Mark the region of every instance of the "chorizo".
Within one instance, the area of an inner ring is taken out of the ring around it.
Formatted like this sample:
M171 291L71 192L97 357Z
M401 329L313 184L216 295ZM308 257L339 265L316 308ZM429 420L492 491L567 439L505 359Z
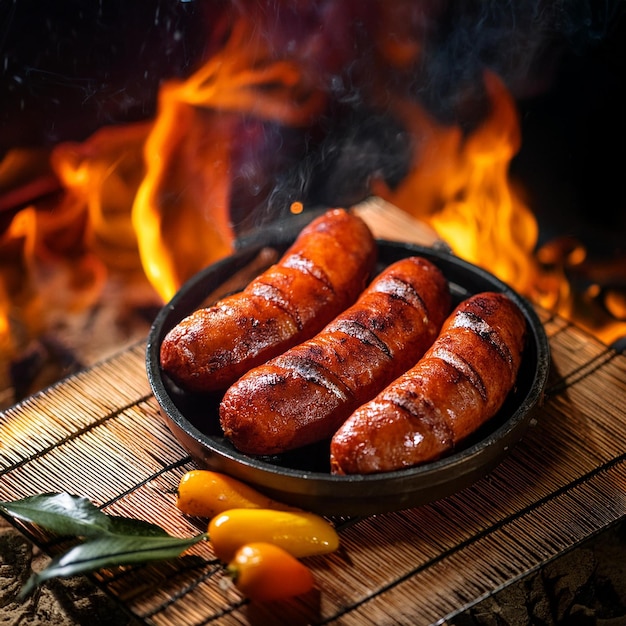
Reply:
M220 405L220 422L225 435L242 452L255 455L277 454L325 439L329 439L346 417L359 405L371 398L387 384L419 359L435 339L452 305L448 283L441 271L432 262L420 257L410 257L395 262L377 276L361 295L355 304L334 319L317 336L299 344L265 364L251 370L227 390Z
M515 384L522 357L526 330L525 319L519 308L511 299L500 293L486 292L473 296L462 302L445 322L440 335L419 362L370 401L357 409L336 432L331 441L331 472L338 474L367 474L401 469L434 460L449 452L471 433L497 413Z
M213 305L199 309L181 321L165 336L160 348L160 365L165 374L184 391L200 393L222 391L247 371L315 334L340 312L353 303L367 283L375 266L377 251L376 243L369 228L360 217L345 209L331 209L307 225L278 262L250 282L243 291L224 297Z

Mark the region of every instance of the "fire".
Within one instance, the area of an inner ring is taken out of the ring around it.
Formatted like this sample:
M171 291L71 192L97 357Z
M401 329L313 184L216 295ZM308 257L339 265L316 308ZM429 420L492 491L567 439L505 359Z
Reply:
M400 114L418 142L417 157L410 174L394 192L382 188L381 193L387 200L430 225L458 256L490 271L534 302L577 323L606 343L611 344L626 334L623 296L618 290L610 290L599 300L600 288L590 280L591 286L582 294L573 292L569 276L586 260L586 249L577 241L557 239L538 248L538 225L534 215L523 199L523 190L518 190L509 177L510 162L519 149L521 140L517 108L507 89L497 76L486 72L484 79L491 106L490 114L466 137L458 126L442 126L412 103L401 101L398 106Z
M236 25L224 48L185 82L166 84L161 91L159 113L143 151L148 170L139 188L132 210L133 222L139 238L139 250L148 277L166 302L173 295L184 280L207 265L231 252L235 236L230 220L230 209L232 168L231 157L236 129L242 114L296 126L307 124L319 113L323 102L319 92L304 90L302 73L295 64L272 59L259 30L241 19Z
M46 185L52 176L58 183L58 194L36 196L17 211L0 240L1 268L0 334L10 343L18 308L29 337L42 331L42 310L92 307L112 277L127 284L146 279L161 303L169 300L183 282L203 267L231 253L236 236L231 217L234 169L233 154L243 119L258 119L304 129L324 112L329 94L296 61L280 58L257 27L243 19L236 23L224 46L186 80L162 84L157 115L153 121L104 128L82 143L61 143L50 153ZM584 263L585 251L573 242L552 242L538 249L538 224L529 206L509 177L509 167L522 142L516 105L504 84L495 74L486 73L483 81L491 108L480 125L466 133L459 126L440 124L412 99L392 96L385 101L413 138L416 153L411 171L394 191L381 185L376 190L384 199L431 226L458 256L487 269L538 304L580 322L608 344L626 333L624 298L616 290L607 294L599 313L593 283L583 295L574 295L567 277ZM14 151L0 163L0 185L10 174ZM404 66L420 52L409 45L400 56ZM52 267L61 268L63 278L51 281ZM295 214L306 206L296 199L289 209Z
M401 114L419 142L416 162L401 187L385 199L431 225L458 256L489 270L525 294L531 291L538 275L533 253L538 237L537 222L529 209L516 195L508 179L509 164L520 145L519 125L515 105L504 85L494 74L484 76L491 104L491 113L467 138L458 126L442 126L415 105L402 103Z

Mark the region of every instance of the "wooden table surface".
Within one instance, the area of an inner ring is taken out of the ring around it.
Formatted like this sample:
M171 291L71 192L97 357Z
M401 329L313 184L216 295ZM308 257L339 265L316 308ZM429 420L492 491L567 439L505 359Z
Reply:
M190 555L170 562L99 572L94 580L141 623L158 625L243 624L422 624L441 623L622 519L626 514L626 407L626 357L600 343L565 320L538 310L549 338L553 358L545 401L525 436L494 471L471 486L447 498L417 508L368 517L334 519L343 547L336 554L308 559L316 579L316 593L279 605L257 605L224 586L225 572L207 542L193 548ZM149 520L180 536L190 536L205 528L204 521L184 517L175 506L175 491L180 477L195 464L164 424L146 378L144 341L13 406L0 415L0 499L9 500L47 491L65 491L88 497L106 512ZM13 520L14 525L51 555L59 545L37 529ZM407 233L401 218L399 232Z

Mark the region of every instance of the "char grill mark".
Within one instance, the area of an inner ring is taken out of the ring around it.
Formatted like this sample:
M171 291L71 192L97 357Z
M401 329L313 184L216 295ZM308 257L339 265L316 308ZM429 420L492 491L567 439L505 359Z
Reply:
M297 329L302 330L304 323L293 303L285 296L281 290L274 285L260 281L257 281L251 289L251 295L259 298L264 301L272 304L283 311L286 315L292 319Z
M474 333L493 348L504 361L512 368L513 366L513 357L509 348L498 332L494 329L479 315L471 311L459 311L456 316L450 328L464 328Z
M484 380L472 365L466 360L452 350L442 345L434 348L430 353L430 357L439 359L447 364L451 367L462 377L466 378L469 382L478 392L484 402L488 402L488 396L486 386Z
M283 267L291 268L310 275L316 279L321 283L334 295L335 291L332 283L327 275L320 266L310 259L299 254L293 254L283 261Z
M275 360L275 364L287 371L291 371L303 379L326 388L343 402L347 402L353 398L353 393L344 383L324 366L310 357L300 355L286 354L279 357Z
M391 359L392 355L390 348L385 342L381 340L371 328L367 328L364 324L356 320L341 319L329 324L328 331L342 333L351 338L353 338L366 345L371 345L375 347L388 358Z
M396 391L391 390L385 394L384 399L399 410L404 412L419 424L427 425L430 430L436 433L440 441L446 442L446 445L453 444L455 440L454 433L448 421L438 408L425 396L420 396L405 389Z
M413 286L397 277L392 276L380 281L376 287L376 292L385 293L392 297L397 298L405 302L410 306L416 309L423 311L424 317L424 323L427 324L429 320L429 313L425 304L422 298Z
M293 298L286 296L276 284L265 282L260 278L251 286L251 294L281 309L286 315L292 319L298 330L302 330L304 323L298 309L298 304ZM276 270L280 272L281 268L294 270L299 273L308 275L321 284L323 289L332 297L336 295L331 281L321 267L309 259L299 254L291 254Z

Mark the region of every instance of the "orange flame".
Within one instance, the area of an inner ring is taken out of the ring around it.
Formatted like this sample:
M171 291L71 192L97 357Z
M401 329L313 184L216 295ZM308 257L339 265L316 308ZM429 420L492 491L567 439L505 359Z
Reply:
M605 305L594 302L594 288L581 297L572 292L565 270L585 260L585 250L579 243L564 251L554 243L537 250L538 225L533 213L525 203L509 177L510 162L520 147L520 128L516 105L502 82L494 74L486 73L484 79L491 106L491 113L469 136L465 136L459 127L440 125L415 104L404 101L397 103L399 114L411 130L417 146L417 157L409 175L396 191L381 191L385 199L430 225L458 256L490 271L534 302L579 324L607 343L611 343L626 334L626 324L620 319L614 320L615 311L623 311L618 293L610 292ZM607 313L605 307L612 307L612 314Z
M241 19L236 24L224 48L187 80L181 83L170 82L160 92L159 113L144 150L147 170L133 205L133 222L139 238L139 248L146 274L165 301L172 297L183 281L207 265L231 252L234 235L229 217L231 172L231 145L238 117L245 114L294 126L306 125L318 114L324 102L320 92L306 89L299 68L293 63L272 59L260 31Z
M147 279L161 302L169 300L184 281L208 264L231 253L235 235L230 219L234 136L239 122L246 116L304 128L318 118L326 104L326 93L315 86L312 78L294 62L274 57L260 29L242 19L237 21L223 48L186 81L164 83L159 96L158 117L152 122L104 128L82 143L61 143L51 154L50 165L64 192L53 206L47 199L21 210L2 234L0 253L18 273L2 271L0 334L8 333L14 303L20 301L33 333L41 326L42 300L64 292L57 283L37 279L46 263L63 264L65 281L74 288L74 306L89 306L101 293L105 279L115 277L125 280ZM459 127L440 124L415 102L403 97L391 98L393 111L403 122L415 143L415 160L409 174L397 190L381 189L383 198L432 227L457 255L489 270L535 302L570 318L574 317L608 343L626 333L626 322L604 315L589 305L596 295L591 287L584 296L583 313L568 283L567 270L582 262L585 250L559 242L537 250L538 226L534 216L509 178L509 165L521 145L520 126L515 103L499 77L487 72L483 81L492 108L482 123L467 135ZM624 316L626 305L615 292L605 301L613 313ZM418 52L407 47L401 58L412 59ZM297 214L304 206L295 201L290 209ZM7 165L11 153L0 165L0 184L3 165Z
M418 140L417 159L410 174L396 192L387 196L389 201L431 225L457 255L473 263L488 269L505 281L527 294L536 280L536 269L532 254L539 234L536 221L527 206L516 197L508 179L509 163L521 144L515 104L503 84L494 74L486 73L485 83L492 107L491 114L466 138L458 126L441 126L422 110L403 102L400 112Z

